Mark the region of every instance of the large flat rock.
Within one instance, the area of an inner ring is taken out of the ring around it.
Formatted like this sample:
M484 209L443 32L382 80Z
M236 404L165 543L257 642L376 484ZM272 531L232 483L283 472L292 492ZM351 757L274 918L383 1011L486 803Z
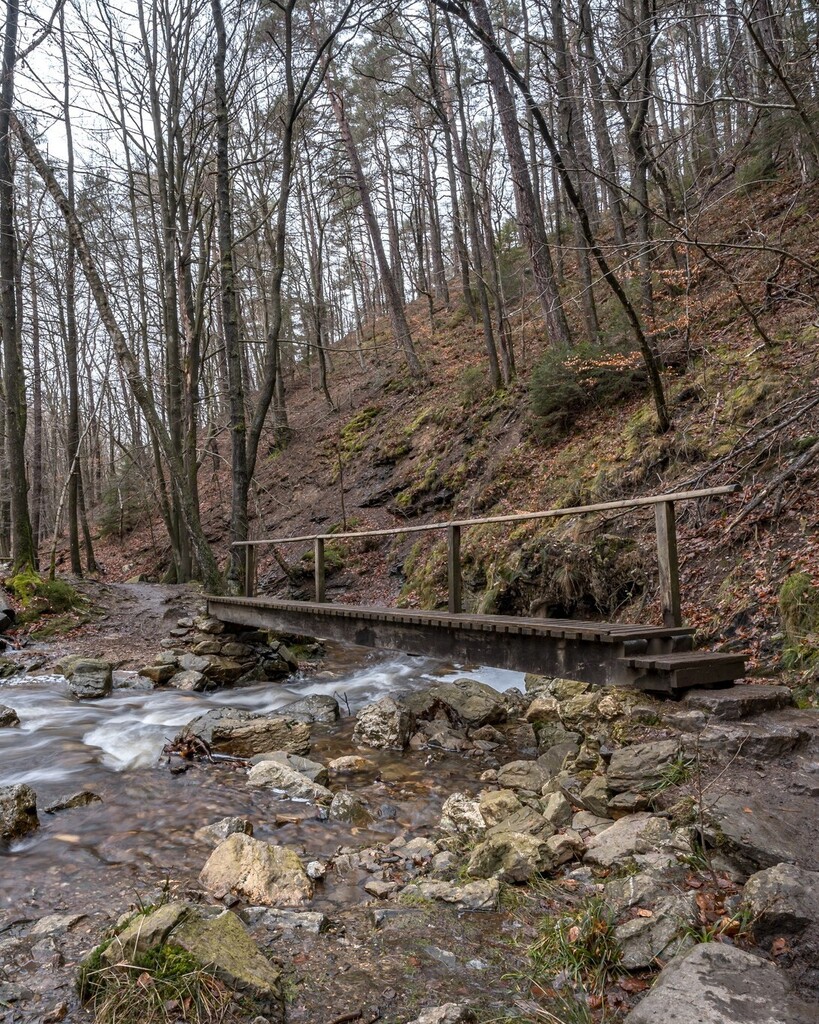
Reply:
M786 976L771 963L735 947L719 943L706 943L697 946L690 952L674 960L663 970L651 991L627 1017L628 1024L815 1024L819 1017L819 1004L809 1004L794 993Z
M737 685L721 689L693 689L685 693L681 703L685 706L703 711L715 718L729 721L744 719L767 712L793 706L793 695L788 687L762 684L752 685Z

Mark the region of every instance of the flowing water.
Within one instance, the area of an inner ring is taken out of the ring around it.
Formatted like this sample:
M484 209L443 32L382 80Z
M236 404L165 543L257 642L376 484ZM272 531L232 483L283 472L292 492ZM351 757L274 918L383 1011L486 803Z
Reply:
M310 858L330 856L341 843L367 844L368 837L347 826L317 818L317 808L246 787L244 770L230 765L199 765L182 775L172 776L162 758L162 746L195 716L218 706L236 706L267 713L308 694L337 694L346 713L396 690L411 690L466 673L426 659L381 655L330 646L322 671L278 685L269 683L206 694L167 690L118 689L108 698L93 702L75 702L61 676L21 677L0 683L0 702L17 710L20 727L0 730L0 786L23 782L36 789L41 829L0 851L0 916L34 916L57 912L119 911L167 881L180 891L193 886L210 848L193 834L200 826L228 815L243 815L254 821L256 837L292 844ZM435 824L442 800L462 782L465 788L476 788L477 767L464 758L426 753L367 752L378 769L349 783L381 811L370 841ZM352 719L332 727L313 726L312 756L320 760L352 752ZM85 789L97 793L102 802L46 815L42 809L55 799ZM468 673L500 690L522 685L522 675L483 668ZM335 902L349 897L342 887L328 887L324 899Z

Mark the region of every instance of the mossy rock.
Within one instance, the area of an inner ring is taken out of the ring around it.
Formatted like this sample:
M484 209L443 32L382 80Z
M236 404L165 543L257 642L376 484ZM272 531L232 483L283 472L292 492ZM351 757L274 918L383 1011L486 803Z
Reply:
M786 668L811 667L819 663L819 590L808 573L800 572L787 577L781 586L778 597L780 615L787 640L783 654L783 662Z
M19 618L23 621L37 615L46 613L57 614L68 612L85 603L81 595L65 581L56 579L50 580L42 578L32 568L27 568L6 580L6 586L9 591L23 606L24 614Z

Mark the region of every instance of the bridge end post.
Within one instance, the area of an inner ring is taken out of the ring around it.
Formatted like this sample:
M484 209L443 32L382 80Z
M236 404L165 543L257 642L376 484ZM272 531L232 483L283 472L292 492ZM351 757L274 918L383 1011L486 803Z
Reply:
M655 518L659 574L659 585L663 622L665 626L678 627L682 625L681 601L675 510L673 501L665 501L655 504Z
M452 614L460 614L462 610L462 581L460 551L461 527L457 525L449 525L448 530L448 611Z
M254 597L256 592L256 550L254 544L248 544L245 546L244 573L244 597Z
M314 570L315 592L315 601L318 603L324 603L326 599L325 560L325 555L324 538L318 537L314 539Z

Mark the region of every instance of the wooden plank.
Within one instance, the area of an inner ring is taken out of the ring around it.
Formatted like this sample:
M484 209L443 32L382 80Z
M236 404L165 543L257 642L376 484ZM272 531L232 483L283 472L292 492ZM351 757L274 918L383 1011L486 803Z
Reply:
M321 537L314 538L314 569L315 599L316 603L324 603L326 596L325 561L325 540Z
M450 613L457 614L462 611L462 574L460 549L461 545L461 527L453 523L447 528L448 544L448 609Z
M457 526L461 528L489 524L515 523L619 509L645 507L659 503L691 500L735 493L741 490L740 485L734 484L688 491L667 493L632 499L623 499L607 502L524 513L516 513L498 516L448 521L444 522L379 530L357 531L332 534L310 535L268 538L242 542L236 542L235 546L295 543L309 543L320 537L332 536L338 539L356 539L378 536L394 536L403 534L426 532Z
M675 509L672 501L665 501L655 505L655 519L659 574L659 584L660 598L663 621L666 626L682 626L679 568L676 530Z

